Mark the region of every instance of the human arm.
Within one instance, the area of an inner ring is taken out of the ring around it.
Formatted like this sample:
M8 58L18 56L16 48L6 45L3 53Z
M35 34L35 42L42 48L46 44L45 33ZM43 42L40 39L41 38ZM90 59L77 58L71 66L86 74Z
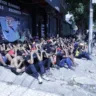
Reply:
M35 52L39 61L42 61L43 59L43 52L42 49L40 54L39 55L38 50L35 51L37 52Z

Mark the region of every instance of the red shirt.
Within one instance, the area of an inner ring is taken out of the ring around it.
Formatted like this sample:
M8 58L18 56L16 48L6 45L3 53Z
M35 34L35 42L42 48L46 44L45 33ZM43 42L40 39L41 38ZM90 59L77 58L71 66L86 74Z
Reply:
M8 54L13 55L16 53L12 50L11 49L8 53Z
M62 50L58 47L57 50L60 51Z

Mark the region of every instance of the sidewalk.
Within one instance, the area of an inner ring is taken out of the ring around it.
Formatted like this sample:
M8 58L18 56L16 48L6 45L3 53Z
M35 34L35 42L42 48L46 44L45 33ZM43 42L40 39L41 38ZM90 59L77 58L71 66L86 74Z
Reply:
M92 61L91 61L84 59L75 59L76 63L80 64L77 67L76 65L75 71L69 70L64 68L60 68L60 70L54 69L56 68L51 68L50 72L51 70L52 75L48 75L48 76L50 79L50 81L43 81L43 84L38 84L38 81L31 76L25 73L24 73L21 75L16 75L10 71L11 70L5 68L1 66L0 67L0 96L59 96L54 94L59 94L61 96L96 96L96 57L94 54L92 57ZM43 95L38 95L38 94L42 94Z
M55 94L42 91L38 91L33 89L28 89L28 88L17 85L13 85L6 83L4 83L0 82L0 96L60 96Z

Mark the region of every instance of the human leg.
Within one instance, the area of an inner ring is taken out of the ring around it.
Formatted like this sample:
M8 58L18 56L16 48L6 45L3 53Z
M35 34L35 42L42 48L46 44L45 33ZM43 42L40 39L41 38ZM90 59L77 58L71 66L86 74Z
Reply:
M3 57L0 53L0 61L1 65L7 66L6 65L6 60L7 60L6 56Z
M61 62L58 63L58 66L63 67L65 66L66 60L67 59L63 59L59 61Z
M44 66L47 66L47 69L50 69L51 63L51 62L50 58L48 58L43 61Z
M70 58L66 58L66 63L69 69L71 68L73 64L71 59Z

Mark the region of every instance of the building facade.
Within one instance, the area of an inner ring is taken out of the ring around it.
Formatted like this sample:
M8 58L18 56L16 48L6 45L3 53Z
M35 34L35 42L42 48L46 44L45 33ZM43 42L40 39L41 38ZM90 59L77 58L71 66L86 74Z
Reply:
M37 36L36 35L40 37L45 37L56 36L56 34L58 34L60 30L59 31L60 27L59 25L60 23L60 0L42 0L42 3L41 0L39 0L38 4L36 6L34 2L34 4L32 12L32 16L33 24L32 22L33 26L33 33L32 31L33 36Z
M4 38L9 41L11 42L15 41L19 39L20 40L24 40L24 38L26 38L28 39L34 37L34 36L43 37L49 37L54 36L56 37L58 33L61 36L69 35L71 33L71 29L70 25L69 25L64 21L64 17L66 13L66 5L64 1L65 0L27 0L29 1L23 0L4 0L0 0L0 33L3 33L0 37ZM13 33L14 37L10 39L10 37ZM31 34L33 36L31 37ZM5 25L4 23L5 21Z

